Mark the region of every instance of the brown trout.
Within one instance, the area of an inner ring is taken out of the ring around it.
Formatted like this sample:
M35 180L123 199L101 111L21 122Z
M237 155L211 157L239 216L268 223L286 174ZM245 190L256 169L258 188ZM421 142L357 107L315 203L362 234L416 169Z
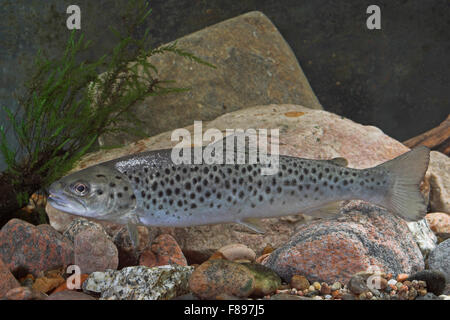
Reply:
M381 206L408 221L420 220L426 213L426 204L418 188L428 166L430 150L425 147L418 147L378 166L362 170L345 167L337 160L313 160L279 155L278 172L272 175L261 175L261 168L266 165L259 163L229 164L174 164L171 158L171 149L151 151L116 159L87 168L69 175L52 184L49 189L49 202L55 208L68 213L96 219L128 224L132 239L136 234L134 225L182 227L233 222L242 224L258 232L263 232L254 219L285 216L300 213L325 217L336 215L339 211L335 204L342 200L361 199Z

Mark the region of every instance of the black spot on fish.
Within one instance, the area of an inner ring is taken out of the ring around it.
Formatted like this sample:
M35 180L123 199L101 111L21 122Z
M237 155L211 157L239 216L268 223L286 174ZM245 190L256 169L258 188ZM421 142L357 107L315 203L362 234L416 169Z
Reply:
M134 194L130 196L130 199L135 200L136 198L136 196Z
M191 204L191 209L193 209L197 208L197 205L194 203Z
M116 184L112 182L108 185L112 188L113 188L117 185Z
M122 197L122 193L118 192L117 195L118 198L121 198Z
M110 194L110 198L113 199L114 199L114 194Z
M107 177L101 174L97 174L96 177L101 178L105 178Z
M126 186L124 186L123 190L126 191L128 191L128 187Z
M158 186L157 182L156 181L154 182L153 183L151 187L153 191L156 191Z
M103 193L103 191L99 189L98 188L97 193L98 195L102 195Z
M136 179L134 179L136 183L139 183L140 181L141 180L137 177L134 178Z

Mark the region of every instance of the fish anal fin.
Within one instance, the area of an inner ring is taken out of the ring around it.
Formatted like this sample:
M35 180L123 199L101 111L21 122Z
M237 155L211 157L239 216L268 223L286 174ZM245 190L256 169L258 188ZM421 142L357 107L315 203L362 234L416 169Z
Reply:
M327 218L335 216L339 214L342 202L343 201L337 201L335 202L331 202L324 205L323 206L303 211L302 213L311 216L322 218Z
M246 218L248 219L243 219L236 222L240 224L241 224L255 232L260 234L264 234L265 232L265 230L261 222L261 219L251 218Z

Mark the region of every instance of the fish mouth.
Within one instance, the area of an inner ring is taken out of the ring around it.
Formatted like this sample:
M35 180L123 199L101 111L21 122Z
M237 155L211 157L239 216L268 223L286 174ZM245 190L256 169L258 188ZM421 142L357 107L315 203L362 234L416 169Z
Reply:
M48 197L48 201L52 207L63 211L69 213L82 213L86 211L86 208L84 204L76 199L72 199L69 201L64 197L58 194L54 193L50 193Z

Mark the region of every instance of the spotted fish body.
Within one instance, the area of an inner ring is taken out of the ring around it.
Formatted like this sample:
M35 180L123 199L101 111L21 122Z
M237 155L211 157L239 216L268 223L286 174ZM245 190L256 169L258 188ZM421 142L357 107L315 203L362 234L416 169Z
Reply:
M49 202L52 206L68 213L126 224L181 227L210 224L236 222L257 229L250 219L276 217L302 213L321 216L339 213L335 211L322 210L337 201L352 199L362 199L384 207L407 220L418 220L426 214L426 206L418 188L428 165L430 151L424 147L419 147L392 160L375 167L361 170L341 166L332 161L305 159L287 156L279 156L278 172L273 175L261 175L261 169L268 166L259 163L231 164L184 164L176 165L171 161L171 149L151 151L110 161L90 167L67 176L56 182L50 188Z

